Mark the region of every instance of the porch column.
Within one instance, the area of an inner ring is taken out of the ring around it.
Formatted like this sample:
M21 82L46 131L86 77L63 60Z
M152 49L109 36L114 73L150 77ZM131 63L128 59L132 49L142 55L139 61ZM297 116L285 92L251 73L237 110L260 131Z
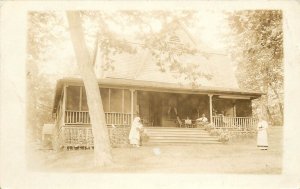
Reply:
M234 98L233 103L233 116L236 117L236 100Z
M209 102L210 114L210 121L212 124L212 97L213 95L212 94L208 94L209 98Z
M131 95L131 125L133 121L134 111L134 92L135 90L134 89L130 89Z
M81 112L82 108L82 88L84 87L80 86L80 90L79 103L79 109ZM79 115L80 115L80 114L79 113Z
M108 92L108 112L111 112L111 90L109 87Z
M66 110L67 96L67 89L68 85L65 85L63 88L63 100L62 104L63 102L62 107L63 121L64 125L66 121L66 112L65 114Z
M124 90L126 89L122 89L122 113L126 112L124 110L124 97L125 93L124 95L125 91Z

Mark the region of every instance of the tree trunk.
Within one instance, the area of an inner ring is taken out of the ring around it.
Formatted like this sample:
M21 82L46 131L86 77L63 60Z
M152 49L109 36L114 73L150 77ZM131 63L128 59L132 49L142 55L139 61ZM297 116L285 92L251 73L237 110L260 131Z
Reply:
M84 35L83 30L81 25L80 16L78 11L67 11L67 15L71 37L72 42L76 57L79 70L83 80L86 92L87 100L92 127L92 130L94 138L94 157L96 166L104 166L112 163L111 149L108 134L108 132L105 121L105 116L104 112L97 79L93 69L92 62L84 39Z
M271 84L269 84L270 87L274 93L278 100L279 109L281 114L282 119L283 117L283 105L281 101L280 97L277 91L273 85Z

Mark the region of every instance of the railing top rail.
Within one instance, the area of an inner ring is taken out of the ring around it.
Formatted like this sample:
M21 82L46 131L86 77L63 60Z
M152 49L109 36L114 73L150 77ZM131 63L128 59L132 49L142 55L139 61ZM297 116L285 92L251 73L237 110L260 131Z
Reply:
M237 117L223 116L211 116L214 117L218 117L222 118L220 117L231 118L239 118L252 119L256 119L258 118L250 117Z
M77 110L66 110L64 111L71 112L87 112L89 111Z
M127 113L117 112L105 112L106 114L110 113L111 114L122 114L131 115L131 113ZM84 112L88 113L90 111L73 110L64 110L67 112Z
M61 128L72 128L76 129L81 128L92 128L91 125L91 124L87 125L65 125ZM121 125L116 125L114 126L118 128L125 127L130 127L130 125L126 125L122 124L123 125L119 124ZM113 128L111 125L107 125L108 128Z

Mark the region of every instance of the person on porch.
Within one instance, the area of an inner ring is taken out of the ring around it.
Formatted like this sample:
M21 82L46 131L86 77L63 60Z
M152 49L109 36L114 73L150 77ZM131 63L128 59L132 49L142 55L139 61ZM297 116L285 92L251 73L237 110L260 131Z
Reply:
M130 132L129 135L130 144L134 146L132 147L140 147L141 132L143 131L143 125L142 125L140 117L136 117L133 122L131 126Z
M259 117L259 121L257 127L257 147L261 150L267 150L268 148L268 136L267 132L268 126L267 120L266 122L261 114Z
M178 114L177 109L177 101L176 97L172 96L169 98L168 105L168 118L171 119L173 118L172 113L176 113L175 114L175 116L176 118ZM172 111L173 109L173 112Z
M184 120L185 124L185 127L191 127L192 125L192 121L188 116L187 119Z
M197 125L198 127L202 127L206 125L207 123L208 125L208 120L205 116L205 114L202 114L202 117L201 117L197 119L196 120Z

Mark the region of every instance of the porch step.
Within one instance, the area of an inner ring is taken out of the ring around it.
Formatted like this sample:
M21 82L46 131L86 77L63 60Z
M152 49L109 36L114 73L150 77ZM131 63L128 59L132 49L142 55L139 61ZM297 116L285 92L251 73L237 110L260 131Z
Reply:
M189 144L222 144L221 142L217 141L186 141L170 140L166 140L164 141L148 141L147 143L143 144L145 143L142 144L146 146L159 145L170 145L174 144L178 145Z
M201 128L188 128L168 127L149 127L145 128L145 133L149 136L149 140L144 144L148 145L167 144L220 144L222 143L218 141L218 136L210 136L208 132Z
M162 124L163 126L168 128L171 127L175 127L176 126L176 122L173 120L162 120Z

